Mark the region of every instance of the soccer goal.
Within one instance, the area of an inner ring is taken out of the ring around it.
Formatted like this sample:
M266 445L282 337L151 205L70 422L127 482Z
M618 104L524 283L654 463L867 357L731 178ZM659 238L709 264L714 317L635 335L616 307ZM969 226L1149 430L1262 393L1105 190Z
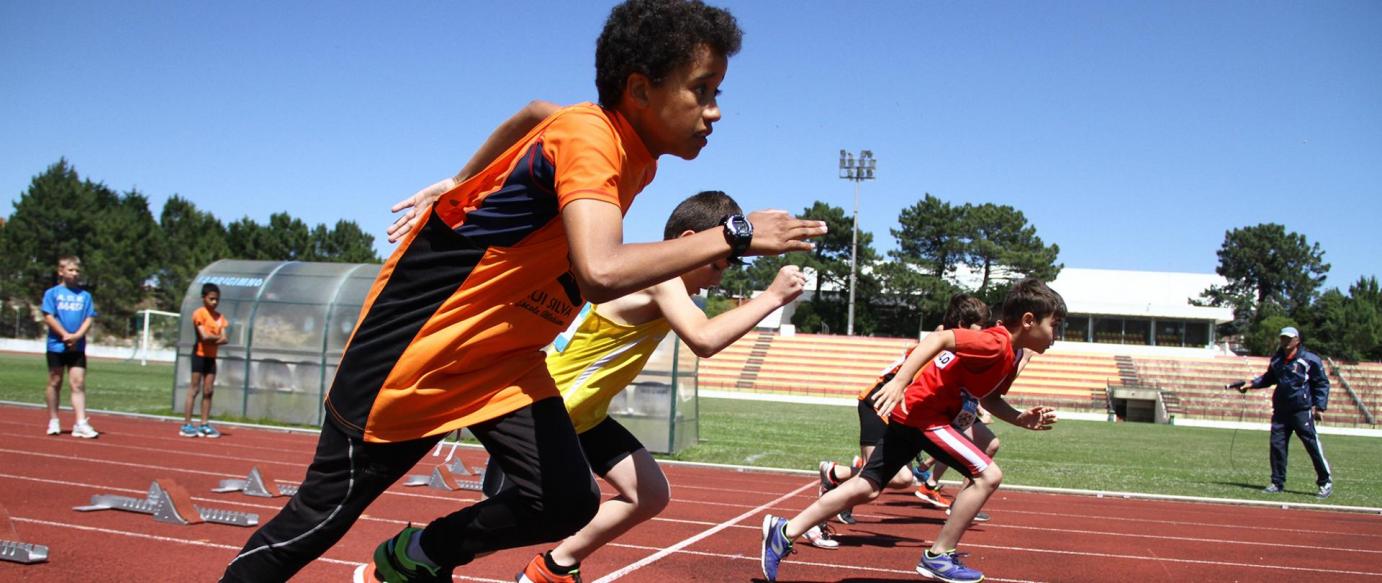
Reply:
M141 366L147 365L151 353L175 346L178 336L178 324L181 314L157 310L147 309L137 312L137 317L142 320L142 330L134 351L129 360L139 359Z

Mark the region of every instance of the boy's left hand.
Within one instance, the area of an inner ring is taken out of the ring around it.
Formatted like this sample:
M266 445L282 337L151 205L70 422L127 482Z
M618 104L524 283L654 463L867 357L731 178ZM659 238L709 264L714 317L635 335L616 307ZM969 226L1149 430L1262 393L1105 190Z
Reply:
M1026 428L1038 431L1050 430L1057 421L1057 416L1054 409L1049 407L1039 406L1030 409L1020 414L1017 419L1016 425Z
M434 202L443 194L455 187L457 183L454 178L446 178L420 190L409 197L394 204L390 211L395 213L406 210L404 214L396 219L386 230L387 238L390 243L395 243L401 239L421 222Z

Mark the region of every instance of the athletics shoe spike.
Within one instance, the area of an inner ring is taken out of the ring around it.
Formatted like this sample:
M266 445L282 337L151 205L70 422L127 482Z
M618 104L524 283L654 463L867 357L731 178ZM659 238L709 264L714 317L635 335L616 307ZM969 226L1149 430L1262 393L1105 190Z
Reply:
M769 582L776 581L779 565L783 558L794 551L792 541L785 535L785 530L788 520L769 514L764 517L762 528L761 568L764 576Z
M582 579L579 573L579 568L573 569L570 573L563 575L555 573L547 567L544 555L539 552L516 577L516 583L582 583Z
M917 573L948 583L978 583L984 579L984 575L978 571L963 565L960 559L962 555L953 551L939 555L932 555L929 549L924 551L921 559L916 568Z

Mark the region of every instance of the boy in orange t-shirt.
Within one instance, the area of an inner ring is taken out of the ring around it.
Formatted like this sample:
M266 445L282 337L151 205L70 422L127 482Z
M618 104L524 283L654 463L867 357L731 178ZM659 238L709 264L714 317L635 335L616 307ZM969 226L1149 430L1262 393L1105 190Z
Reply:
M205 283L201 291L203 306L194 311L192 318L193 329L197 340L191 359L191 382L186 396L184 422L179 431L179 436L193 438L197 437L220 438L220 433L209 422L217 368L216 361L219 346L227 342L228 321L217 309L220 296L219 287L213 283ZM197 394L201 393L201 425L192 424L192 415Z

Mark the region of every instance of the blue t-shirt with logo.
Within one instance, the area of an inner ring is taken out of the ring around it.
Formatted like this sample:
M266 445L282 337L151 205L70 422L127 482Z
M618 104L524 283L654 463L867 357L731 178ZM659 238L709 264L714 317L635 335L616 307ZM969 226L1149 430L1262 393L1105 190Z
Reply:
M92 295L84 290L70 288L60 284L45 292L42 304L42 312L55 317L65 330L71 333L76 332L87 318L96 317ZM63 343L60 335L49 329L47 340L47 351L60 353L67 351L67 346ZM85 344L85 336L71 347L74 352L84 352Z

